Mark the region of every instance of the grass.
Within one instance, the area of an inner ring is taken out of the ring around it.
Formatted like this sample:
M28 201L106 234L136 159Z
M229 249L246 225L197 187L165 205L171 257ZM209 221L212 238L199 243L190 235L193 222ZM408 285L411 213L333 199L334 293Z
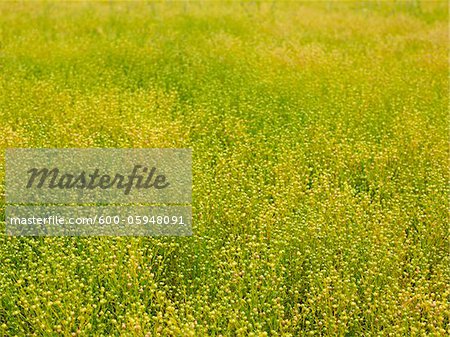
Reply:
M447 336L450 332L449 178L448 11L447 2L334 2L328 2L100 3L3 2L0 6L0 183L4 180L4 149L11 147L191 147L194 153L194 237L184 238L16 238L0 235L0 336L352 336ZM0 187L0 213L4 216L4 187Z

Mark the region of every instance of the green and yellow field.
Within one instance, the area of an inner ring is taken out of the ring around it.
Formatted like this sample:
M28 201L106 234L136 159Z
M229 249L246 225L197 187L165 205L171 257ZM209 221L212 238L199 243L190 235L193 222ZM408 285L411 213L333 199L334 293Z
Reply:
M0 225L0 336L442 336L450 335L449 170L449 39L447 2L321 2L216 2L100 3L4 2L0 4L0 215L4 218L4 149L12 147L40 148L44 147L193 148L193 236L184 238L78 237L17 238L5 236L4 221Z

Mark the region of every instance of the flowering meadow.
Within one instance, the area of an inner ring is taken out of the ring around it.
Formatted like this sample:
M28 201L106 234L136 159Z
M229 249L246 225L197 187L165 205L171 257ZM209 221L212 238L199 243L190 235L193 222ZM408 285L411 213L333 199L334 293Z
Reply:
M343 2L330 1L310 2L0 2L0 297L0 336L397 336L450 336L449 167L449 41L447 1ZM5 235L5 148L192 148L193 158L193 237L10 237Z

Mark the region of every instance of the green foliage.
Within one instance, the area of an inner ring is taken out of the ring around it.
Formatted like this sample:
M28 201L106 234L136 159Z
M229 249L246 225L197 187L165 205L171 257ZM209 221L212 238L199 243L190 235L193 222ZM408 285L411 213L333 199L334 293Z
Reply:
M13 238L0 235L0 335L7 336L207 336L388 336L450 335L450 305L448 113L448 13L447 2L338 2L114 3L0 3L0 181L4 180L4 148L14 147L191 147L194 155L194 236L189 238ZM4 216L4 196L0 209Z

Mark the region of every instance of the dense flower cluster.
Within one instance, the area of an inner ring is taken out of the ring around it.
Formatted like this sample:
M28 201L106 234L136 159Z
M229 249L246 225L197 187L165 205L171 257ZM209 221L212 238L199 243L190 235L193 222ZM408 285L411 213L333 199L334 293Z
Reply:
M360 4L327 2L171 3L0 3L1 67L0 88L0 150L10 147L192 147L194 187L193 196L194 236L185 238L13 238L0 235L0 335L5 336L344 336L450 336L449 174L448 147L448 12L446 2L372 2ZM4 216L4 151L0 151L0 214Z

